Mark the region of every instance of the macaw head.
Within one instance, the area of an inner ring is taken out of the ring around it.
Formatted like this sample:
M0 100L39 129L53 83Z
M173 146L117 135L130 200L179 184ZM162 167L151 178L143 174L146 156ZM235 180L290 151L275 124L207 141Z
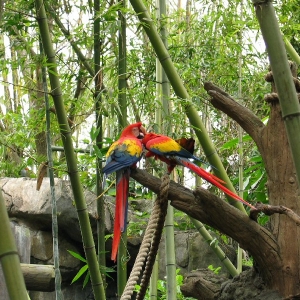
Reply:
M135 137L140 139L143 138L144 134L142 133L146 131L145 130L143 126L142 127L142 122L138 122L133 124L132 124L125 127L121 134L121 137Z

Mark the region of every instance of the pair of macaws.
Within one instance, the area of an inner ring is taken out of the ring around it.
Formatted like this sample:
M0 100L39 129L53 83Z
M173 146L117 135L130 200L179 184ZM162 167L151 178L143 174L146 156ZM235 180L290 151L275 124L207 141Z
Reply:
M255 209L253 206L231 191L224 186L225 182L193 163L190 159L201 161L200 159L193 155L194 147L194 140L182 138L176 141L166 136L153 133L147 133L141 122L127 126L122 132L120 138L111 145L106 155L107 159L106 164L103 169L103 172L106 176L116 171L116 197L115 214L114 231L112 248L111 259L115 261L121 236L121 232L125 232L127 220L128 196L130 171L130 167L135 165L142 157L144 147L148 151L145 157L154 157L164 162L168 165L168 171L170 174L176 165L183 165L204 179L217 187L232 198L243 203L248 206Z

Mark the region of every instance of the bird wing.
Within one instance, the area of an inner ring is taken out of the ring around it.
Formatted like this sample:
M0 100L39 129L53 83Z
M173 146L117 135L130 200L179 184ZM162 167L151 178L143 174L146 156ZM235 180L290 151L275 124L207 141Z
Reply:
M180 156L188 158L193 158L193 156L190 152L185 149L178 143L174 140L173 139L166 136L160 135L151 134L151 138L149 138L145 145L145 147L147 150L152 152L158 155L167 156L177 155Z
M135 138L122 138L112 144L109 149L107 153L107 159L106 164L103 169L103 173L107 175L112 173L123 168L131 166L136 163L141 159L142 155L142 150L143 150L141 142Z

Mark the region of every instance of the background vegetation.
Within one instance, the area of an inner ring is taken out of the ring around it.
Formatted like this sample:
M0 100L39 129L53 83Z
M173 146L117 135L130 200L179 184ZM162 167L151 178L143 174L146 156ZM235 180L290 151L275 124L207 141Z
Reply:
M130 4L123 5L119 2L101 2L96 11L94 3L81 1L47 1L46 8L55 55L64 104L72 132L73 145L76 149L80 179L83 187L95 191L97 184L97 159L104 162L103 156L109 144L118 138L120 117L124 108L120 101L120 93L126 93L127 122L134 122L140 119L148 128L157 126L156 111L163 108L157 98L156 55ZM194 135L182 107L182 101L190 101L201 116L220 155L228 174L236 188L240 186L245 200L267 202L265 184L267 179L262 159L252 139L247 134L242 134L243 154L241 163L238 148L239 126L211 105L202 84L207 80L219 85L242 104L250 109L263 121L267 121L269 109L262 97L271 90L263 79L269 65L252 4L238 1L188 1L169 2L167 15L158 21L156 17L156 2L146 2L158 28L165 24L168 29L168 50L190 96L189 100L178 99L172 90L170 94L171 106L170 112L162 121L172 125L172 130L163 133L175 138ZM39 166L47 160L46 125L44 94L46 90L42 78L42 67L52 69L40 49L40 39L34 1L19 1L2 3L0 39L0 176L15 177L24 176L37 177ZM282 1L275 4L281 30L297 51L299 49L297 13L297 1ZM119 48L120 16L126 16L127 27L126 92L119 89ZM50 96L51 144L59 149L63 146L56 117L57 113ZM53 155L53 169L57 177L67 177L67 168L65 152L55 151ZM150 197L148 191L132 181L131 198ZM100 28L98 39L100 69L95 68L95 22L99 22ZM178 169L179 182L191 186L196 184L190 175ZM184 219L176 228L185 230L192 225L188 219ZM239 165L243 165L243 183L239 182ZM204 157L198 144L196 156ZM141 167L151 169L152 165L142 162ZM138 231L136 224L132 224L129 230ZM100 133L105 137L99 143L97 139ZM261 217L260 223L266 222L267 217ZM114 195L113 186L108 193ZM99 115L102 121L99 128ZM52 92L49 84L47 90ZM96 115L95 106L98 102Z

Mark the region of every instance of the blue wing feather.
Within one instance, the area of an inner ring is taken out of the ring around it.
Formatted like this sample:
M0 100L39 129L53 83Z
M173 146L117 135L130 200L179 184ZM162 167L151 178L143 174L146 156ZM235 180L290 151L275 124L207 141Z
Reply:
M131 155L129 152L128 145L122 144L117 144L119 145L115 145L110 155L107 159L106 164L103 168L103 170L102 170L104 174L108 175L114 172L123 168L129 167L136 163L141 159L142 155L142 145L140 153L136 153L136 155Z

